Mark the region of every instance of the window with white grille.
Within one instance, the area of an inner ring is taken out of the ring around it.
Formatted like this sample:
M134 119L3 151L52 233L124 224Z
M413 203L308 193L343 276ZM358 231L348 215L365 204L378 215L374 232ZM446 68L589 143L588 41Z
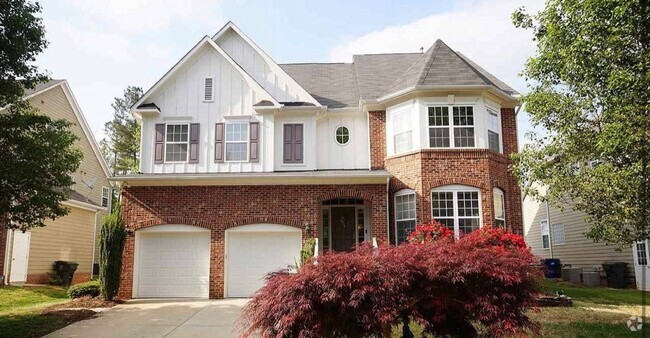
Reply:
M565 244L565 235L564 224L553 224L552 227L552 235L553 245L561 245Z
M494 206L495 220L495 227L499 227L504 229L506 228L505 217L505 209L504 194L501 189L495 188L493 191Z
M428 108L429 142L429 147L434 148L471 148L475 147L475 126L474 106L433 106Z
M395 212L396 226L397 244L400 244L406 241L407 237L415 230L416 220L416 210L415 191L406 189L408 190L403 190L397 193L395 197Z
M454 231L455 236L458 237L462 234L466 234L471 232L480 228L481 222L480 218L481 213L479 189L467 186L459 186L444 186L432 190L431 195L431 202L432 218Z
M501 132L499 114L493 110L487 107L488 127L488 145L489 149L499 153L503 151L501 151Z
M542 248L545 249L549 249L550 247L550 234L549 230L548 221L547 220L544 220L540 221L540 228L542 240Z

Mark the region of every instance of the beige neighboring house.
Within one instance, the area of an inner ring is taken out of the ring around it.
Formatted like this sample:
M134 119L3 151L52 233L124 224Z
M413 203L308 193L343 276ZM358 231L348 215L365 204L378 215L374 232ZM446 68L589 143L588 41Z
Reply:
M632 248L626 248L622 250L618 250L613 246L595 242L584 235L589 228L589 224L585 221L586 214L573 210L568 203L562 211L550 204L536 202L529 196L524 198L523 205L524 229L525 240L532 249L533 253L541 259L548 258L559 258L562 264L569 264L574 268L581 268L586 271L602 270L602 262L628 262L628 284L633 286L635 278L635 261ZM605 276L603 271L600 276Z
M72 123L71 130L79 138L75 144L83 153L83 159L77 171L73 175L74 185L68 201L62 202L70 210L69 214L54 221L48 220L45 227L32 229L24 233L20 231L1 231L0 236L0 273L5 276L5 284L45 284L49 282L49 273L53 272L53 263L58 260L78 262L78 268L74 276L73 283L83 282L91 279L94 264L97 260L96 240L101 218L110 210L111 185L108 180L110 172L100 152L97 144L66 80L51 80L26 93L26 99L42 113L55 119L66 119Z

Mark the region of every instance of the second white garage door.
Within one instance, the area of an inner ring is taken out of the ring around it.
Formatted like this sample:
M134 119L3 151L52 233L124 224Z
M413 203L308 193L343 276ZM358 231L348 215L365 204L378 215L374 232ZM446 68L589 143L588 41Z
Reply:
M173 226L163 225L136 232L137 255L134 296L139 298L178 297L201 298L208 298L209 294L210 230L203 229L187 226Z
M233 228L226 231L226 250L227 256L226 267L226 297L249 297L256 291L264 285L264 277L269 273L295 264L299 259L302 235L301 230L293 227L269 224L256 224Z

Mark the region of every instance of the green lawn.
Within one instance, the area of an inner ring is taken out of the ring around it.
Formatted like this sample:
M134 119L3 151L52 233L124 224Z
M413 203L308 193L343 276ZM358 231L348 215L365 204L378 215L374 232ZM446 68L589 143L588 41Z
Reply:
M540 288L543 292L552 293L561 290L574 301L574 306L569 308L542 308L529 314L531 318L540 323L542 327L542 337L590 338L595 337L642 337L642 332L631 332L625 322L633 315L641 316L642 293L637 290L623 290L600 287L589 287L560 282L546 280L541 283ZM416 337L420 337L422 329L412 324L412 329ZM401 337L401 328L397 327L393 330L393 337ZM644 322L648 322L647 318Z
M69 301L65 289L61 287L50 286L28 287L16 287L6 286L0 288L0 336L5 337L39 337L65 326L69 323L68 319L60 316L46 315L40 313L47 307Z

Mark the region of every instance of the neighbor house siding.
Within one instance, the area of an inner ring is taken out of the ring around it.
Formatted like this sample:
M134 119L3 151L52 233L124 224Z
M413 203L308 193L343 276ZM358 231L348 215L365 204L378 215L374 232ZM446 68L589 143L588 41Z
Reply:
M53 221L46 221L46 226L30 230L31 234L27 278L27 284L43 284L49 281L48 273L53 272L53 263L58 260L67 261L73 261L79 263L75 276L75 282L90 280L92 270L94 230L95 222L95 212L69 206L70 214Z
M567 204L563 212L551 204L549 208L550 218L550 224L564 224L565 244L561 245L552 244L554 258L560 259L562 264L569 264L573 267L583 268L590 271L595 268L602 268L602 263L606 261L618 261L628 263L628 276L633 277L633 256L631 247L625 248L619 251L613 246L609 246L603 243L597 243L583 234L589 229L589 225L585 220L586 214L571 209L571 206ZM551 249L542 249L540 221L548 219L545 203L539 203L528 197L524 201L524 230L525 240L532 249L533 253L541 259L546 258L551 258Z

